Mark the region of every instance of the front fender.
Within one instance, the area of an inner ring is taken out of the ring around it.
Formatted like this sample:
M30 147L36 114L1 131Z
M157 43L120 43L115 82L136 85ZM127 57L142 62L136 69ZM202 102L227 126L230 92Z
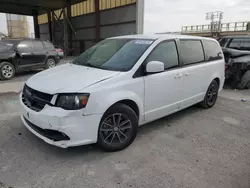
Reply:
M118 102L124 100L131 100L136 103L139 109L139 113L141 118L142 116L144 111L143 108L143 102L141 98L135 93L131 91L123 90L119 90L121 91L115 91L107 94L106 97L97 97L95 101L89 101L91 102L90 107L86 113L97 114L101 114L106 112L109 107Z

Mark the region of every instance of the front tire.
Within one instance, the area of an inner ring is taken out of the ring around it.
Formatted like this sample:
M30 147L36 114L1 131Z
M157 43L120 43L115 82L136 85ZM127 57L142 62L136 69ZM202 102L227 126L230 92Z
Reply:
M0 64L0 79L5 80L9 80L15 76L15 68L11 63L7 62L3 62L1 63Z
M129 106L122 104L118 103L108 109L103 116L100 123L98 133L98 144L103 150L111 152L119 151L124 149L130 145L134 140L137 134L138 128L138 118L136 114Z
M216 80L213 80L209 86L203 101L200 104L201 107L205 109L207 109L212 108L215 104L217 100L218 95L219 85Z
M52 58L48 58L46 62L45 69L47 69L54 68L56 65L56 61Z

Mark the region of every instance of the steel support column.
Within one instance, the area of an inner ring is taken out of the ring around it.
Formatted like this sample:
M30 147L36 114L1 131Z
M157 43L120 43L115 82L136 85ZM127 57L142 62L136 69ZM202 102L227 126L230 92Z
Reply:
M49 34L49 40L52 41L53 41L52 27L52 21L51 16L51 12L47 12L48 20Z
M35 37L36 38L40 38L40 33L38 21L38 17L37 14L33 16L34 27Z
M99 42L100 40L100 4L99 0L95 0L95 20L96 34L95 39L96 37L96 42Z
M55 21L54 10L52 13L52 25L51 23L52 27L52 42L55 46L56 39L55 41L55 34L56 30L55 23L56 19Z
M72 29L70 23L71 25L71 14L72 16L71 11L71 4L70 0L68 0L67 5L67 18L69 23L68 26L68 30L67 28L68 32L68 55L72 55L73 50L72 47Z

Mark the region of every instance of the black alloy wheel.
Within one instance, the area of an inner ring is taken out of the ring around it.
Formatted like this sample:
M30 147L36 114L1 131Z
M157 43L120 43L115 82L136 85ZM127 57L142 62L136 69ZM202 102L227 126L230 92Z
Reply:
M209 87L206 94L204 99L201 103L201 106L206 109L210 108L214 106L217 100L218 94L219 86L216 80L213 80L209 86Z
M134 111L129 107L123 104L116 104L107 111L104 115L102 119L99 127L98 136L98 143L101 147L103 149L107 151L118 151L123 149L130 145L132 143L136 136L138 127L138 118Z

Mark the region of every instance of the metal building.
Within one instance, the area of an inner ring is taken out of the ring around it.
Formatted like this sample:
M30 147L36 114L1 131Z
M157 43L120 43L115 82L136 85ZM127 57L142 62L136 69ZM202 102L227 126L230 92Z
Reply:
M8 37L15 38L25 38L29 37L29 27L27 19L27 17L22 15L10 14L6 14L7 27L8 33Z
M144 0L31 0L24 0L20 1L16 0L0 0L0 12L26 15L30 15L34 17L34 21L35 37L45 39L52 41L56 44L64 47L64 49L68 54L76 55L83 51L102 39L113 36L129 34L142 33L143 31L144 4Z

